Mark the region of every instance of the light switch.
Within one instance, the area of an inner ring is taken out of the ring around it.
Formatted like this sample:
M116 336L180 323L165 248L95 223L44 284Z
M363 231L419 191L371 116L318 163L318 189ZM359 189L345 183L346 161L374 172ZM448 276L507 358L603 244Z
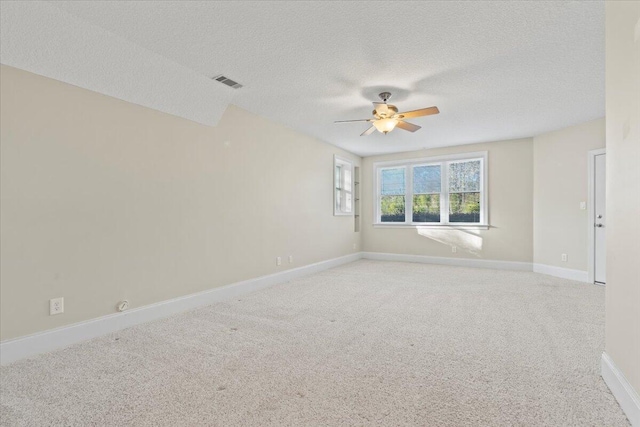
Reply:
M586 202L582 201L581 203L580 201L580 209L582 210L586 210Z

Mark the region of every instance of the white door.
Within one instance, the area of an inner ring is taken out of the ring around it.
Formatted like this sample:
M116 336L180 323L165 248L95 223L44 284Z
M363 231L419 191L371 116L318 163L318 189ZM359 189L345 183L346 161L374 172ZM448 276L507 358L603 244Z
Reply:
M606 199L605 173L606 163L606 154L595 155L594 176L594 216L593 220L594 228L594 281L603 284L606 282L606 213L605 209Z

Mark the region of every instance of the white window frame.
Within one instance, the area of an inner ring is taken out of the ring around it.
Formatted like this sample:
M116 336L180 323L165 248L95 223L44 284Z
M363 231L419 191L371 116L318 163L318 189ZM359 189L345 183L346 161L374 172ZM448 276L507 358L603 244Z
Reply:
M354 169L353 162L348 159L335 155L334 156L333 179L334 186L333 187L334 216L354 216ZM351 182L350 191L345 190L344 174L341 174L341 182L338 182L336 175L336 170L338 166L349 169ZM338 210L338 190L340 190L341 197L340 206L346 206L346 193L351 194L351 208L349 211L343 210Z
M379 162L373 163L373 223L374 227L395 228L409 227L414 228L466 228L489 229L488 182L488 151L482 152L474 152L424 158ZM480 159L480 193L481 206L479 223L448 222L449 206L448 164ZM417 166L427 166L430 165L441 165L440 222L413 222L413 168ZM405 222L382 222L380 209L381 201L381 170L394 168L405 168Z

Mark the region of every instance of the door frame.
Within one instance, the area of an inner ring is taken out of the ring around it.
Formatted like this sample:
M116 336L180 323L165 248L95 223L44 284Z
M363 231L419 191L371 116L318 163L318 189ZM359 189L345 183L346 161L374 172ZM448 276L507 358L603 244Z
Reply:
M588 222L587 220L588 230L588 282L594 284L600 284L595 282L595 230L594 226L595 206L595 157L599 155L606 154L606 148L588 151L588 185L587 208Z

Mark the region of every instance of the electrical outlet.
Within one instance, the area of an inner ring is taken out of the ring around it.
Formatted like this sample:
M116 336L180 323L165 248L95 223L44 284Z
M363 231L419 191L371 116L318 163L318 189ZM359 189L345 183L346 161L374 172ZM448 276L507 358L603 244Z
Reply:
M456 246L452 246L451 251L452 249L452 253L457 253L457 248Z
M586 202L582 201L581 203L580 201L580 209L582 210L586 210L587 206L586 208Z
M55 298L50 300L50 315L54 315L61 314L64 312L64 298L62 297L58 297L60 298Z
M293 255L289 255L289 263L293 263Z
M282 264L282 259L281 257L277 257L276 260L276 265L279 266Z
M561 256L561 260L564 262L567 262L568 261L568 257L567 254L562 254Z

